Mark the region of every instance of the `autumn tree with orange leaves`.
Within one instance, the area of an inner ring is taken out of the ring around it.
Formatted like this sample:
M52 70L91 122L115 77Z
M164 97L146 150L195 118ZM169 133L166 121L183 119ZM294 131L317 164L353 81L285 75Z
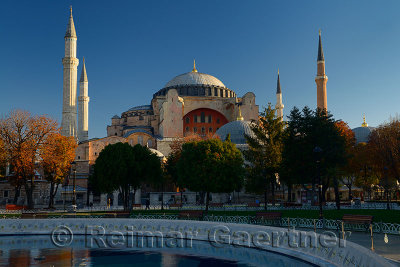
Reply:
M351 129L346 122L340 120L334 123L340 135L344 137L345 141L345 157L346 163L341 169L342 174L339 179L349 190L349 199L352 200L352 188L355 181L356 177L359 172L358 163L356 158L357 154L357 149L355 145L355 137L354 133ZM339 183L334 183L335 194L339 194L339 187L338 189Z
M29 112L20 110L15 110L0 119L0 138L4 143L4 147L10 164L13 168L13 175L16 180L16 184L21 184L24 186L27 198L28 206L30 208L34 208L33 193L35 186L35 172L39 158L40 152L47 142L49 135L59 132L56 121L46 116L32 116Z
M49 135L45 143L40 151L41 163L45 179L50 182L49 203L49 208L54 208L54 198L57 192L59 184L62 184L64 180L67 176L69 172L71 165L75 157L75 150L77 146L76 142L74 137L67 137L63 136L59 133L54 133Z
M5 174L6 165L7 161L6 158L7 154L5 148L4 143L1 138L0 141L0 177L4 176Z

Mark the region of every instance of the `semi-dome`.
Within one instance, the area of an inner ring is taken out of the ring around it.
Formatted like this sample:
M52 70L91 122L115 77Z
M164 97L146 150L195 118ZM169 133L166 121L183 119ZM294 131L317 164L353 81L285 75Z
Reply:
M225 140L228 135L229 133L230 135L231 142L232 142L238 145L245 144L246 144L246 140L245 135L249 136L254 137L254 133L251 129L251 122L249 121L237 120L238 121L233 121L226 124L216 131L216 135L218 135L219 136L221 140Z
M212 86L225 87L225 85L217 78L211 75L203 73L195 72L192 72L194 71L182 74L175 77L171 80L165 85L165 88L170 87L180 86L191 85L205 85Z

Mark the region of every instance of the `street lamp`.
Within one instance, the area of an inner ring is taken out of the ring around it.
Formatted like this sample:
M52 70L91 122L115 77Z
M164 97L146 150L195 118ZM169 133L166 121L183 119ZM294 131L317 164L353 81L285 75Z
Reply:
M75 205L76 205L76 163L74 160L71 164L72 170L74 175L73 176L73 199L72 204Z
M317 171L318 186L319 204L319 216L321 220L323 218L322 201L322 187L320 171L320 163L323 150L320 147L316 146L313 150L313 152L315 156Z

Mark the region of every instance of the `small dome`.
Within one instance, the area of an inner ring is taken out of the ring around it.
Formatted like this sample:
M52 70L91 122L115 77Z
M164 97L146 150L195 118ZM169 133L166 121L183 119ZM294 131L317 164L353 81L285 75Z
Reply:
M225 140L228 134L230 134L231 141L237 145L242 144L246 144L246 140L245 135L249 136L254 137L254 134L250 127L251 123L252 122L248 121L239 120L237 121L233 121L226 124L216 131L216 135L218 135L219 136L221 140Z
M165 88L170 87L188 85L207 85L212 86L225 87L225 86L220 80L215 77L211 75L192 71L184 74L179 75L174 78L168 82L165 86Z
M152 110L152 106L150 105L143 105L141 106L137 106L129 109L129 111L133 111L146 110Z
M365 127L359 127L352 129L355 135L356 143L367 143L370 134L374 128L375 127L367 127L363 126Z

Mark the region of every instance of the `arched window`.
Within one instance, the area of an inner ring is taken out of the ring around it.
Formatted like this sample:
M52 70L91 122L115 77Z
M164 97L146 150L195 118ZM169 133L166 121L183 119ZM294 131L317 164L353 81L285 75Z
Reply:
M147 146L151 148L152 148L153 144L152 145L152 141L150 138L147 142Z
M138 144L143 145L143 136L138 136Z
M193 129L194 133L197 133L197 127L194 127Z
M202 127L201 129L201 133L204 134L205 132L205 127Z
M186 117L186 122L187 124L190 123L190 118L188 117Z
M205 123L205 113L203 112L201 112L201 123Z
M212 133L213 132L213 128L209 128L209 132Z

